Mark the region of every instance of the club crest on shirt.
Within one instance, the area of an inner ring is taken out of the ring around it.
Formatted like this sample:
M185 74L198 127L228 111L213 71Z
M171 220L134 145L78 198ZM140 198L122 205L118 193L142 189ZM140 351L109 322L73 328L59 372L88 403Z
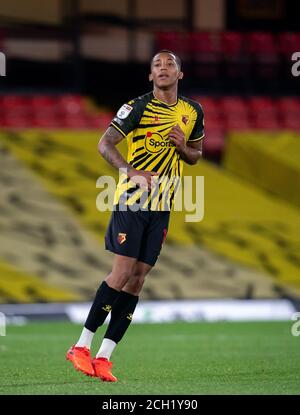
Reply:
M182 121L186 126L189 121L189 116L187 115L182 115Z
M117 241L118 239L119 244L123 244L126 240L126 238L127 234L125 233L119 233L118 236Z

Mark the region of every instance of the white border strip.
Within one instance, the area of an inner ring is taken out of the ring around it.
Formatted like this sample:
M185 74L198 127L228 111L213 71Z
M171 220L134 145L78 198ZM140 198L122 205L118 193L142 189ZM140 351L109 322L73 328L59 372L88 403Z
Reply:
M278 299L268 300L224 300L172 301L158 301L140 302L134 314L133 323L155 323L181 321L195 322L200 321L271 321L290 320L296 309L290 301ZM75 323L84 323L91 305L89 302L84 304L74 304L66 306L66 313L71 321Z

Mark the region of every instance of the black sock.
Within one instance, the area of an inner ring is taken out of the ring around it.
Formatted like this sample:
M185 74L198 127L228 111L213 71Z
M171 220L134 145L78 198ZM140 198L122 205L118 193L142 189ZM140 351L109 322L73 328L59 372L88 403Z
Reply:
M139 297L131 294L124 291L121 291L118 297L113 306L111 313L111 318L107 329L104 338L107 338L117 343L121 340L129 326L132 320L132 316L136 307Z
M117 297L121 294L116 290L108 286L108 285L104 280L97 291L94 301L92 305L85 323L84 327L93 332L96 332L97 328L101 326L104 322L112 307L112 305Z

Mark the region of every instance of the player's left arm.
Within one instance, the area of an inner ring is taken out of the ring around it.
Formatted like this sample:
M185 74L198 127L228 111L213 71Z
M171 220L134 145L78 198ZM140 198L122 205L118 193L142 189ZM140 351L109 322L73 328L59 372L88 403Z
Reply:
M178 124L172 128L169 134L169 139L173 142L183 161L184 161L188 164L192 165L196 164L198 160L202 157L202 139L192 142L186 141L184 133L181 129Z
M183 160L189 164L196 164L198 160L202 157L202 138L201 140L194 142L187 142L187 143L184 156L181 156Z

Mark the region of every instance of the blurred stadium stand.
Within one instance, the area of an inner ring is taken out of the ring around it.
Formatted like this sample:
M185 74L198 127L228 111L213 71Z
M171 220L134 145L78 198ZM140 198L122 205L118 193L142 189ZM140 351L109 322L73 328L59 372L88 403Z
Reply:
M205 155L207 159L218 160L223 154L226 134L231 131L248 131L253 130L274 132L278 130L300 131L300 99L296 97L285 97L275 98L263 96L254 96L250 97L232 96L211 97L195 95L191 97L203 106L205 113L206 139L204 145ZM105 129L115 114L111 111L100 109L90 100L80 95L68 95L6 95L0 96L1 113L0 126L10 128L17 128L42 127L51 129L60 128L93 129Z
M4 127L12 127L17 128L34 127L57 128L61 127L66 128L88 128L93 129L106 128L113 116L113 112L96 109L95 105L89 100L79 95L33 95L29 96L19 95L2 95L0 99L1 112L0 125Z
M2 174L1 179L1 192L4 196L2 213L1 254L4 270L1 274L2 301L12 296L50 300L46 288L32 283L32 276L37 275L53 290L58 290L58 299L62 296L61 290L65 290L65 295L85 299L90 299L100 273L109 272L110 254L103 250L103 238L110 212L100 212L94 207L98 192L95 186L97 178L106 174L117 175L96 152L98 136L94 131L38 129L28 130L7 130L0 133ZM258 186L254 187L241 180L239 176L226 173L207 162L203 162L198 167L186 166L186 175L205 175L205 219L198 224L185 223L185 212L175 212L169 235L158 265L153 271L142 296L147 299L172 298L216 298L227 296L238 298L273 298L296 295L300 287L300 271L296 249L299 242L299 213L287 202L274 201L268 193L262 194ZM18 274L7 262L24 271L20 277L20 292L9 289L9 276ZM122 152L126 152L126 142L121 142Z
M249 1L246 10L238 2L214 1L219 7L209 14L209 2L196 0L152 1L95 2L91 0L66 2L57 0L39 5L37 0L30 0L31 7L21 8L12 0L10 5L0 6L0 50L7 55L7 77L0 77L0 185L2 200L0 207L0 303L16 303L88 301L92 299L98 283L110 269L111 257L103 248L103 237L110 213L97 211L95 204L97 196L96 181L99 176L116 173L97 154L97 141L121 103L152 89L147 80L150 58L155 51L166 48L177 52L183 60L184 79L179 92L201 103L205 116L204 161L195 167L186 166L186 175L205 177L205 219L197 224L185 223L183 212L176 212L163 252L144 289L141 299L211 299L216 298L257 299L300 298L299 215L300 108L299 87L300 77L293 77L291 71L291 54L300 50L300 35L298 28L299 5L278 1L268 12L254 13ZM125 143L121 147L125 153Z
M148 90L150 86L145 75L149 69L149 60L155 50L167 47L181 55L186 76L182 83L182 89L187 93L264 95L295 95L300 78L295 79L291 73L291 54L300 49L300 37L298 23L295 16L299 15L300 6L287 4L281 0L269 5L269 17L263 5L247 3L248 10L237 1L215 0L213 14L209 0L167 0L163 2L155 0L150 5L144 0L105 1L81 0L65 1L61 0L45 1L41 7L36 0L30 0L26 7L22 7L16 0L12 0L9 4L3 4L0 8L0 34L1 50L7 54L9 76L0 88L44 91L73 92L91 95L101 103L116 108L119 103Z

